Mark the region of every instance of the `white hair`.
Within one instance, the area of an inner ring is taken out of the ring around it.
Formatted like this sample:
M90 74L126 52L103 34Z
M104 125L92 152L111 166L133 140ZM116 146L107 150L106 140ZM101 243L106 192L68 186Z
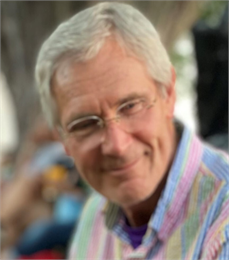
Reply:
M146 18L137 10L131 6L122 3L110 2L105 2L96 5L80 12L59 26L43 44L39 53L35 70L36 81L40 96L43 111L50 125L54 125L58 121L54 100L51 93L51 82L54 72L63 60L62 57L73 57L76 62L89 60L96 56L103 45L107 37L112 35L120 45L137 57L144 61L151 77L164 88L169 87L171 80L171 64L167 53L161 42L158 34L151 22Z

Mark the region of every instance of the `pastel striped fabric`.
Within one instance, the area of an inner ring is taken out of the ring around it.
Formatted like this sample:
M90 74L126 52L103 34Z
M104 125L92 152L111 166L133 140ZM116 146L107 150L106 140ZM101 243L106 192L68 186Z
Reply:
M229 159L227 154L205 145L187 129L184 129L174 162L171 168L165 188L159 201L157 207L148 224L148 228L143 240L142 245L134 250L130 244L128 237L123 228L124 224L124 218L122 210L115 204L108 202L98 194L95 194L90 198L85 206L80 222L75 235L72 241L69 253L69 259L74 260L99 260L166 259L171 260L176 259L204 259L208 260L212 259L229 260Z

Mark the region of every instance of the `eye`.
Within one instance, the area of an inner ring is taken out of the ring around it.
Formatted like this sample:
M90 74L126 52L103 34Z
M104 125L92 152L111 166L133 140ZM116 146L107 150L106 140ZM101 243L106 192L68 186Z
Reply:
M69 133L73 133L72 134L81 136L90 134L97 130L99 128L99 124L100 120L96 117L95 118L91 117L93 118L86 118L78 119L69 124L69 125L67 128Z
M129 101L123 104L119 107L118 112L128 116L129 115L133 115L143 110L141 109L144 109L144 103L145 103L143 99L139 99L135 100Z

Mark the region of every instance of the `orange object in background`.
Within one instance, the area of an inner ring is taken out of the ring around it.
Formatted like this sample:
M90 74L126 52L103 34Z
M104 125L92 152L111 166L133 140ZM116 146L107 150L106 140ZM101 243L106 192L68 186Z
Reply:
M43 259L62 259L65 257L62 254L56 251L52 250L43 250L29 256L22 256L19 258L17 259L40 259L38 260Z

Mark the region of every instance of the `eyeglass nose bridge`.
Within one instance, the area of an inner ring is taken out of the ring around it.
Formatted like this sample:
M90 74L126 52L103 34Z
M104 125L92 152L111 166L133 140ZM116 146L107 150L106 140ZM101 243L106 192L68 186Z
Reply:
M110 123L110 122L115 121L117 123L119 123L121 118L122 117L118 115L115 117L106 119L102 119L99 123L99 126L102 128L106 128L104 127Z

